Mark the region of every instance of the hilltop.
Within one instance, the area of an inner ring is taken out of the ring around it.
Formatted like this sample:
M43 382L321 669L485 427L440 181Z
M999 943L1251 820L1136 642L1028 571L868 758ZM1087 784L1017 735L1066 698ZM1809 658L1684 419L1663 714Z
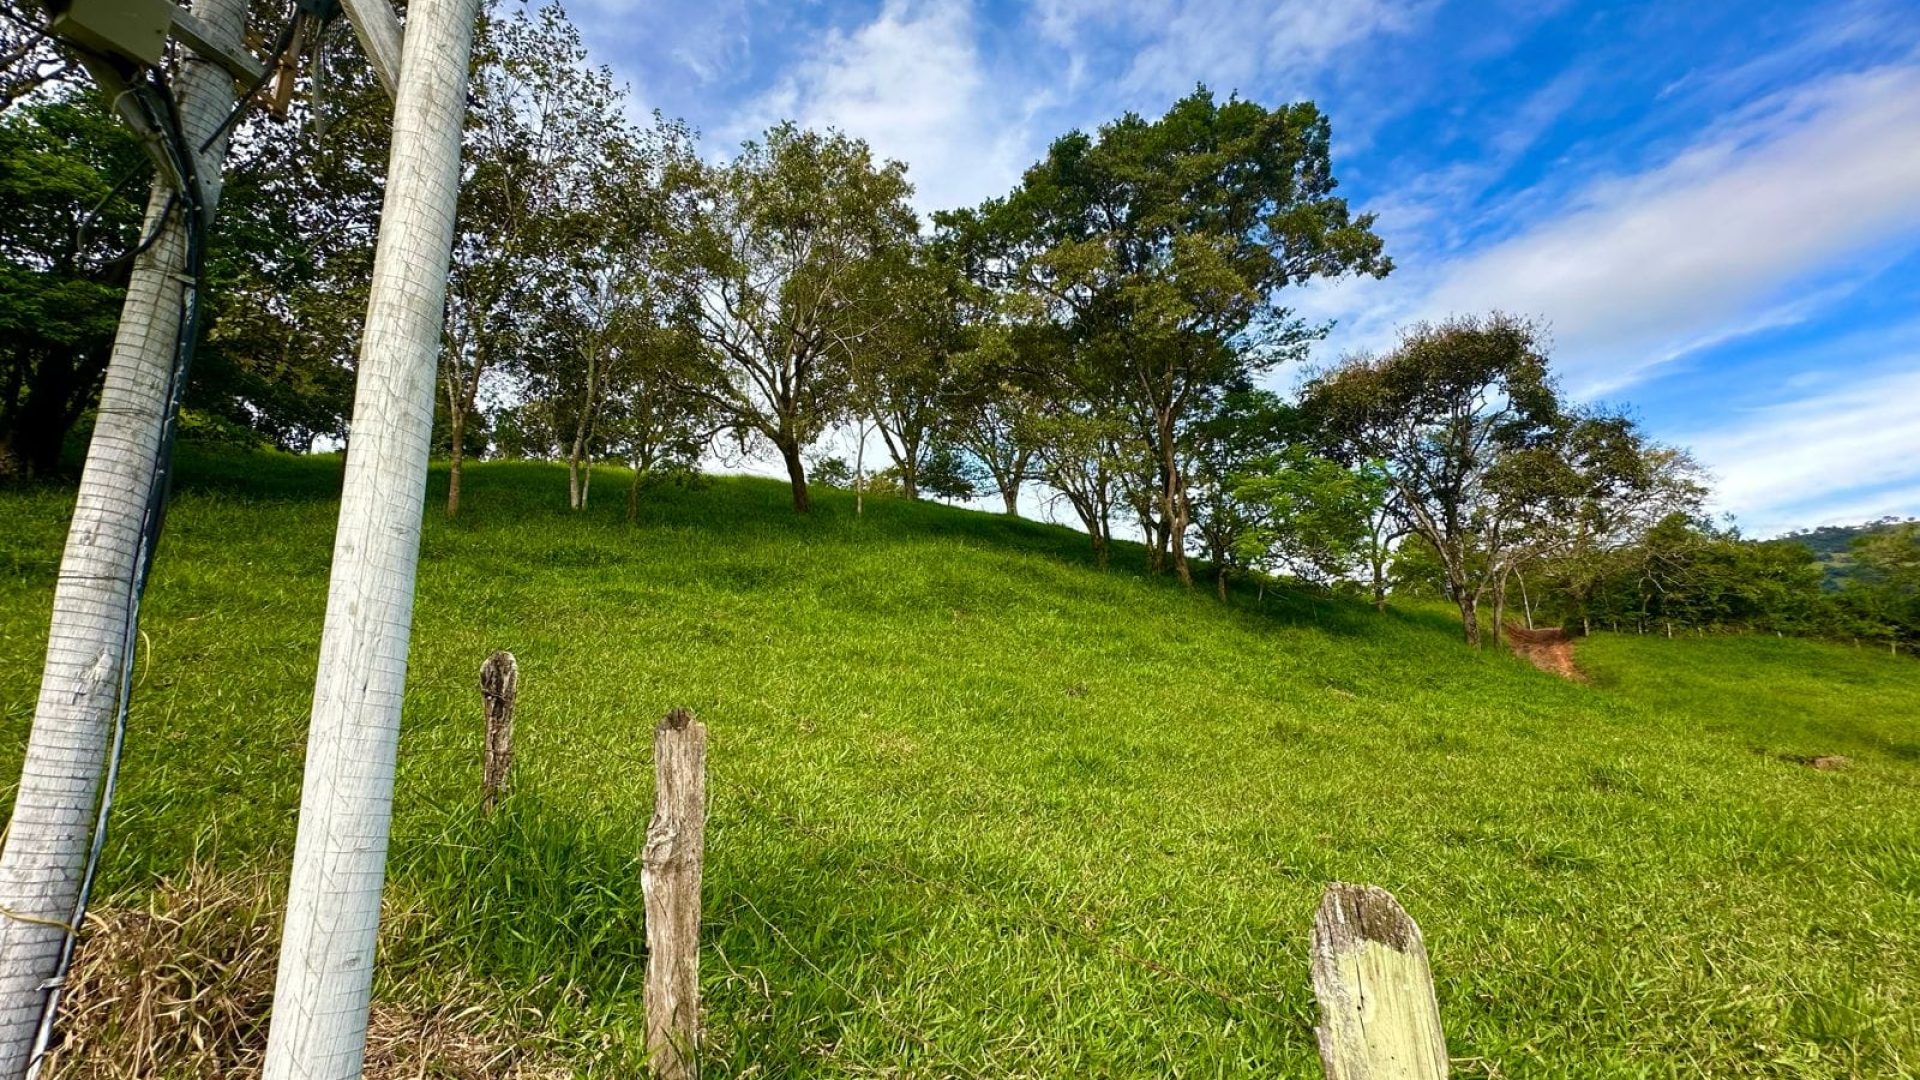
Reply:
M1828 587L1836 587L1858 570L1853 564L1852 545L1860 538L1895 528L1907 520L1890 517L1857 525L1839 526L1829 525L1782 534L1778 539L1801 544L1811 550L1824 571L1824 579Z
M1368 608L1294 589L1244 590L1229 605L1137 572L1141 552L1121 544L1107 573L1072 530L936 505L817 492L813 515L791 514L786 483L725 477L651 491L631 526L615 479L574 515L558 465L469 464L461 518L427 518L396 806L380 999L397 1008L468 1002L538 1060L590 1075L631 1075L640 1041L643 940L638 859L651 803L650 730L670 706L695 709L712 735L703 974L710 1073L725 1076L1315 1076L1305 948L1309 916L1326 881L1365 881L1391 888L1423 927L1461 1076L1891 1075L1920 1070L1920 685L1910 659L1789 639L1595 637L1575 646L1587 683L1561 681L1494 651L1469 652L1443 611ZM189 454L149 595L132 733L103 886L108 917L153 903L160 881L282 879L290 850L339 475L337 458ZM0 494L0 767L17 772L70 496L43 489ZM479 662L496 647L518 654L523 684L516 786L501 815L479 818ZM1804 764L1834 754L1851 760L1838 772Z

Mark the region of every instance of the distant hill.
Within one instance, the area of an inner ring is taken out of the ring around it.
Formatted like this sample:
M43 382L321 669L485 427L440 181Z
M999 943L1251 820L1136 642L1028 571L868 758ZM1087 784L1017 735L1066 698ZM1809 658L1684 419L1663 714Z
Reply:
M1853 572L1851 552L1853 543L1857 538L1896 527L1909 521L1920 519L1889 517L1857 525L1839 526L1826 526L1784 534L1779 539L1802 543L1813 551L1825 569L1827 586L1836 587Z

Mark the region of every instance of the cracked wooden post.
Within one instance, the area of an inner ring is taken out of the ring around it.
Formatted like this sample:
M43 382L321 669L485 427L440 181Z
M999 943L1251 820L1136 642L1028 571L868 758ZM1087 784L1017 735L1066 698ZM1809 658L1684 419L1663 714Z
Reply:
M1314 921L1311 944L1313 986L1323 1018L1315 1033L1327 1080L1444 1080L1450 1066L1426 951L1418 927L1386 889L1335 882L1327 887Z
M706 730L689 711L675 708L662 720L655 733L656 792L654 813L649 826L643 860L643 885L648 958L645 992L647 1046L653 1075L664 1080L685 1080L699 1075L696 1057L699 1013L698 961L704 829Z
M483 812L490 815L507 785L513 757L513 722L517 691L517 661L509 651L496 651L482 664L479 675L485 714L485 753L483 769Z

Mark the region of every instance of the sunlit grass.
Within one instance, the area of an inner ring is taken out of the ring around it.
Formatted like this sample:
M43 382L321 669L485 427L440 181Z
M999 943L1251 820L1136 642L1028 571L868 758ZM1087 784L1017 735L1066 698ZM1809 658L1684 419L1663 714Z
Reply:
M813 518L793 518L781 483L736 478L651 493L637 528L605 476L586 515L566 512L564 472L541 464L472 466L462 520L427 519L391 863L392 888L428 913L391 944L384 979L414 991L476 976L508 1002L541 1008L549 1039L598 1075L632 1075L641 1032L644 943L638 859L651 802L651 727L671 705L695 709L712 732L703 974L713 1076L1314 1076L1305 930L1324 882L1346 878L1391 888L1424 927L1459 1073L1566 1077L1900 1075L1920 1068L1920 665L1875 653L1790 641L1596 638L1578 647L1593 684L1566 684L1497 654L1467 652L1439 612L1388 612L1287 591L1238 595L1231 607L1136 573L1137 550L1098 573L1077 533L991 515L879 500L857 519L847 496L823 492ZM284 866L289 854L335 506L338 461L256 456L190 460L150 595L133 736L105 886L123 898L197 859L233 869ZM31 710L67 497L44 492L0 494L0 703L5 771L14 772ZM481 721L475 671L495 647L518 654L523 680L515 793L492 822L477 816ZM1851 769L1821 773L1798 762L1825 753L1851 757Z

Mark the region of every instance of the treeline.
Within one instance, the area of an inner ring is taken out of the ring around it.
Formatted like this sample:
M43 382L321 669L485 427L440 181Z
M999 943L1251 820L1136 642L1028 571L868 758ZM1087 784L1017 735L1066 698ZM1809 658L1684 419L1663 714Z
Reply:
M1860 553L1879 576L1829 595L1795 555L1701 525L1706 479L1685 451L1651 441L1626 412L1568 401L1553 379L1540 327L1508 315L1466 316L1408 328L1393 348L1312 370L1294 395L1263 388L1324 335L1287 306L1293 288L1393 269L1371 220L1336 195L1329 120L1309 102L1271 107L1198 89L1155 120L1133 115L1059 137L1008 194L920 220L906 169L845 134L780 125L717 161L684 125L657 115L638 121L610 71L591 65L576 29L557 6L493 5L477 39L438 397L438 446L452 464L447 514L460 513L462 463L477 455L565 460L572 507L587 505L597 462L627 465L630 515L650 482L688 473L709 456L778 458L800 513L817 481L906 497L997 498L1009 514L1035 496L1071 510L1104 565L1117 532L1144 538L1148 569L1192 583L1205 574L1224 599L1235 577L1283 574L1321 583L1354 582L1382 605L1392 591L1432 589L1458 605L1465 636L1538 614L1594 625L1739 627L1817 632L1913 626L1910 547ZM238 128L208 286L208 331L187 403L196 434L298 449L347 440L351 373L385 165L387 102L343 36L284 121L252 116ZM138 150L59 58L24 38L0 118L0 189L19 210L0 223L7 387L0 405L0 457L13 472L45 474L94 399L138 225Z
M1835 578L1816 550L1795 537L1755 542L1708 523L1676 517L1661 522L1640 542L1589 568L1568 564L1544 566L1545 600L1553 617L1585 626L1646 633L1703 632L1768 632L1877 643L1910 650L1920 643L1920 524L1910 523L1860 533L1851 540L1849 573Z

